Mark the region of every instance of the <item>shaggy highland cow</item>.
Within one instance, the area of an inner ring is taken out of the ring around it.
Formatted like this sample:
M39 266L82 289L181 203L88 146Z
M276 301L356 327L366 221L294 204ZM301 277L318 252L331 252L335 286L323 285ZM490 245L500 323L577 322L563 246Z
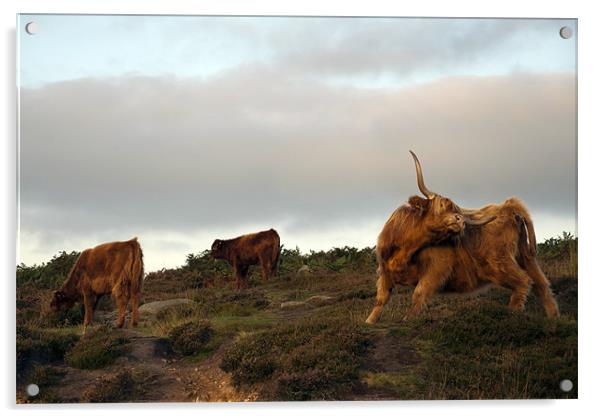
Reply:
M378 272L376 304L366 322L375 324L395 284L416 286L412 296L412 305L406 317L419 314L431 296L440 289L467 294L492 283L512 290L509 307L515 310L522 310L528 293L532 285L536 294L541 301L549 317L559 316L558 307L547 280L536 261L536 241L532 220L525 206L517 198L512 198L499 205L491 205L475 210L461 208L448 199L430 191L425 185L420 163L415 154L411 152L415 162L418 186L427 199L412 196L407 204L397 209L388 220L378 238L377 249Z

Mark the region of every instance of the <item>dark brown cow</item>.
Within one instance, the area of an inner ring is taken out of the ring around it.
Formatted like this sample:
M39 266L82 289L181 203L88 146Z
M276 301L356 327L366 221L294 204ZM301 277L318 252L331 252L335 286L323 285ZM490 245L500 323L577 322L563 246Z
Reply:
M546 278L536 262L536 242L532 220L525 206L515 197L499 205L489 205L477 210L462 209L447 199L429 191L424 184L421 167L417 157L412 153L415 161L419 188L428 199L419 199L419 206L410 204L397 210L385 225L378 239L377 247L378 273L376 305L366 322L371 323L376 322L395 284L416 285L412 298L412 306L406 317L419 314L430 297L440 289L465 293L472 292L487 284L491 283L511 289L512 293L509 305L511 309L522 310L528 293L532 284L549 317L559 316L558 308ZM446 237L424 234L425 225L438 218L443 226L449 216L447 211L437 215L437 209L446 209L472 221L462 228L450 228Z
M128 241L106 243L83 251L72 268L67 279L60 289L55 291L50 305L53 310L69 309L77 302L83 303L85 308L84 329L91 323L96 306L101 296L112 293L118 308L118 317L115 325L120 328L124 325L126 310L129 301L131 303L132 321L132 326L136 326L138 319L138 303L141 296L144 271L142 250L136 237Z
M280 253L280 238L278 234L273 228L269 230L245 235L233 239L223 240L217 239L212 243L211 255L216 259L222 259L228 261L233 268L237 289L247 285L245 283L249 267L252 265L260 264L262 269L262 274L264 281L269 280L270 275L276 275Z

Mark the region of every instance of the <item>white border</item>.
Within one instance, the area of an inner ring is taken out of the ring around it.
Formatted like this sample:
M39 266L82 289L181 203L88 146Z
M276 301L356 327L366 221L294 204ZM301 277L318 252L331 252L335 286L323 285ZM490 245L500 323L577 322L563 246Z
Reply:
M4 0L0 5L3 40L2 80L3 92L0 115L4 131L2 157L2 226L1 243L4 327L3 342L0 346L3 361L0 382L1 405L9 415L33 414L46 417L84 415L93 417L111 414L132 414L138 411L150 416L161 416L169 411L188 416L211 415L280 416L285 413L289 417L304 416L309 413L330 414L341 413L352 417L365 416L374 412L380 416L411 414L442 417L506 417L517 413L544 414L548 417L591 416L602 410L598 403L600 383L600 313L597 309L602 280L598 259L600 229L600 185L600 108L596 106L601 93L599 80L601 72L599 48L601 17L595 10L595 2L554 1L528 2L521 0L489 2L471 0L403 2L387 1L336 0L271 1L261 0L213 1L209 2L177 0L167 1L148 0L64 1ZM16 146L15 29L16 15L20 13L203 14L273 15L420 16L463 17L535 17L579 19L579 234L580 245L579 286L579 401L479 401L457 402L299 403L256 404L239 406L223 404L187 405L112 405L90 406L14 407L14 376L14 302L14 279L16 208Z

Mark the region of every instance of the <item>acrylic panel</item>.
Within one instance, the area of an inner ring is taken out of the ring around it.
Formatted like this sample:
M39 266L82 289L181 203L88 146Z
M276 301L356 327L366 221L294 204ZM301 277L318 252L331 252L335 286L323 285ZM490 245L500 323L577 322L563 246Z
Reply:
M16 276L17 403L292 401L323 400L508 399L577 398L577 267L576 170L577 20L572 19L99 15L22 14L17 17L18 147L18 261Z

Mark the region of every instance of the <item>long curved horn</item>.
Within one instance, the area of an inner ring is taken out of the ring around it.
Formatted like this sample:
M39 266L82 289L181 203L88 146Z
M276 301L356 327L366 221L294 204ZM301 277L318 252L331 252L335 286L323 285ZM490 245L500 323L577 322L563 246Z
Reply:
M468 209L460 207L459 206L460 211L463 215L468 216L478 215L482 213L482 209Z
M417 179L418 186L421 192L429 199L433 199L436 194L432 192L425 186L421 167L420 163L417 157L414 152L410 150L410 152L415 162Z

